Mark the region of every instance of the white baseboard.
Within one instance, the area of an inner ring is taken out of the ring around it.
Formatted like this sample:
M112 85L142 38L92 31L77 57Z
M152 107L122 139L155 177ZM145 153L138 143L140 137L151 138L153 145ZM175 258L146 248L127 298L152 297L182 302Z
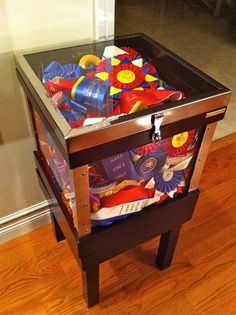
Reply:
M51 223L50 218L49 201L44 201L6 216L1 218L0 219L0 244L4 243L10 240L27 233L45 225Z

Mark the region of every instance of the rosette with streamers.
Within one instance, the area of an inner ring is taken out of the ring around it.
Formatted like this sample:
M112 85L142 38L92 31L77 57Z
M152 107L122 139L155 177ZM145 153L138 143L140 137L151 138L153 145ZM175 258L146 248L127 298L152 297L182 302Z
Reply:
M93 71L97 68L96 67L100 61L100 58L97 56L93 54L86 54L88 55L84 55L80 60L79 65L80 66L87 72Z
M55 61L52 61L43 71L43 84L46 84L48 81L53 79L56 78L71 79L78 78L83 75L83 70L79 65L71 63L66 64L62 65Z
M141 90L145 87L150 87L149 83L155 83L158 87L159 78L157 74L156 70L152 65L148 63L142 58L136 59L136 55L128 54L124 54L109 58L105 59L98 64L96 71L96 77L103 81L106 85L110 86L110 93L114 98L118 98L120 93L135 89L141 89Z
M167 192L167 193L172 191L177 188L177 187L181 181L183 176L183 171L176 171L166 170L162 172L158 172L154 177L155 182L155 186L157 190L164 193Z
M45 84L50 80L54 79L55 78L68 78L65 71L63 69L59 68L58 69L51 72L44 73L43 78L43 84Z
M141 156L141 158L137 160L134 165L136 171L138 175L139 179L147 180L154 176L165 164L166 160L166 155L162 150L158 150L158 151L150 153L151 154Z
M46 73L53 72L60 68L61 66L61 64L56 61L54 61L50 62L44 69L43 72Z
M143 155L147 155L158 150L160 147L160 142L155 142L157 143L150 143L140 147L136 148L135 150L138 154Z
M187 150L189 146L192 142L194 138L195 134L195 130L191 130L173 136L164 140L163 141L163 145L166 152L168 156L182 155L187 154Z
M73 128L77 127L82 126L86 116L87 108L86 106L71 99L65 94L62 92L58 92L51 98L52 102L60 111L63 116L70 125Z
M84 72L82 68L78 65L73 63L67 63L69 64L65 64L61 66L61 69L65 71L67 78L78 78L82 76Z
M141 53L140 55L137 51L130 47L121 47L121 49L127 53L131 56L132 56L133 61L134 60L137 59L142 58Z

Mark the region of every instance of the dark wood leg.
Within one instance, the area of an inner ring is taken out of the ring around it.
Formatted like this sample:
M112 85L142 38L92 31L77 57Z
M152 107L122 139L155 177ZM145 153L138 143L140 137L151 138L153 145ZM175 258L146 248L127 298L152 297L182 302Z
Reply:
M86 268L83 272L83 285L84 297L87 302L88 307L91 307L99 303L99 264L97 263L92 263L88 265L90 266L86 266Z
M57 242L59 242L65 239L65 237L55 217L51 211L51 219L53 227L55 237Z
M158 267L162 270L170 266L171 264L175 249L179 234L181 227L181 225L169 231L162 234L161 233L161 237L157 255L156 259L156 263Z

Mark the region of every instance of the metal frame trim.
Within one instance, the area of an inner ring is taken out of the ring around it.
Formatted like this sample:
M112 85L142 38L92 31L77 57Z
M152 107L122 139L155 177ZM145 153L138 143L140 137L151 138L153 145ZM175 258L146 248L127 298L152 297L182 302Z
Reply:
M190 191L196 190L198 188L202 172L203 171L207 156L212 140L215 130L217 123L215 122L207 125L204 134L198 154L191 179L190 183L189 190Z

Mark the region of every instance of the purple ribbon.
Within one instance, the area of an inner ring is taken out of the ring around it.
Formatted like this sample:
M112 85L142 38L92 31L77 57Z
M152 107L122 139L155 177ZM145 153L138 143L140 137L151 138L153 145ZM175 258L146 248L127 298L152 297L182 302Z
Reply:
M123 152L125 153L120 153L107 158L101 160L104 169L107 176L110 181L122 181L128 179L137 179L137 175L132 163L129 157L129 153L127 152Z

